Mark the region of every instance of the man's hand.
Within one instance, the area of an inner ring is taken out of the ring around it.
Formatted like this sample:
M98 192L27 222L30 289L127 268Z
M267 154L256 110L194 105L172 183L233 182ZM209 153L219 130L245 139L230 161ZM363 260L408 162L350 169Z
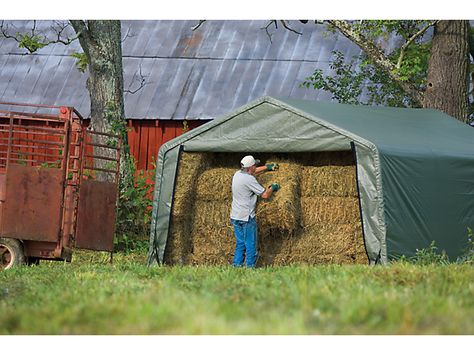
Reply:
M265 189L261 196L262 198L266 199L270 198L272 194L280 189L280 185L277 183L273 183Z
M273 184L269 186L272 190L274 192L278 191L280 189L280 185L277 183L273 183Z
M266 164L267 171L274 171L279 169L279 165L276 163L268 163L270 164Z

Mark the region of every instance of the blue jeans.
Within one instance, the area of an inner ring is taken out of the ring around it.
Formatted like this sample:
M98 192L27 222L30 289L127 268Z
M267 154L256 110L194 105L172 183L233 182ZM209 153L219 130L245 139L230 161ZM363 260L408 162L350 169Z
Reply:
M248 222L237 220L231 219L232 223L234 227L234 232L236 239L236 245L234 255L233 265L238 267L239 266L243 266L244 262L244 258L246 255L246 266L252 268L256 266L257 258L257 225L255 217L253 218L249 218Z

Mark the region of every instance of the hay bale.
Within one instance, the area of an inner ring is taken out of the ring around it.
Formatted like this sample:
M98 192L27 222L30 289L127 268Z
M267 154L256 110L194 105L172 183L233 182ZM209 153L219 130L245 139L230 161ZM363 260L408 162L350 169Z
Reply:
M192 221L192 217L194 213L195 186L197 177L206 166L209 156L204 153L189 153L183 152L180 158L177 175L170 225L170 229L164 255L164 262L171 264L185 264L189 261L187 259L192 249L191 239Z
M235 244L233 229L230 219L230 201L210 201L197 199L195 203L195 212L192 225L192 231L190 232L192 240L192 253L189 260L193 264L210 265L227 264L227 260L232 257Z
M259 199L256 210L257 220L261 231L264 235L268 229L280 229L291 233L295 231L300 222L300 213L299 194L300 174L301 166L294 162L272 160L278 163L280 167L278 171L267 172L257 176L257 179L262 186L267 187L276 181L281 186L280 190L273 194L269 200Z
M232 179L237 169L233 168L219 168L211 168L202 172L199 176L196 185L196 199L211 201L220 200L232 200Z
M354 197L358 196L356 181L356 171L355 166L305 166L303 169L301 179L301 192L302 196L327 196Z
M258 252L259 254L257 262L257 266L266 266L270 265L275 266L284 266L290 264L291 248L291 239L294 238L294 234L290 234L285 231L275 229L264 231L267 233L259 233L258 238Z
M205 167L205 161L206 157L205 153L191 153L183 152L178 163L178 170L176 180L176 184L174 192L174 196L172 212L172 215L175 219L180 217L185 218L189 217L192 213L193 202L195 194L194 194L197 178Z
M355 223L360 221L360 212L358 199L354 197L334 197L321 196L317 197L301 197L301 226L308 227L318 224L340 224Z
M228 227L232 227L230 219L230 215L231 205L230 201L214 201L200 200L200 199L195 201L195 211L193 221L193 225L194 229L204 227L211 226L218 229Z
M191 227L191 223L186 221L184 222L175 222L170 225L170 232L167 241L164 254L164 262L167 264L173 264L183 265L189 263L189 256L192 251Z
M317 225L310 228L303 229L297 238L292 239L291 252L289 260L292 263L309 263L313 264L326 263L350 263L361 262L361 249L365 252L360 225L361 224ZM364 263L368 263L366 257Z

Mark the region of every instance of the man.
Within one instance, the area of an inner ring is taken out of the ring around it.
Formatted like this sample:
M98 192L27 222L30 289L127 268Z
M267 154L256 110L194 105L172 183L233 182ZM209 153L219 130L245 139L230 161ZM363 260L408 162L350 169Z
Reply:
M236 239L236 244L233 263L234 266L243 266L245 257L246 266L252 268L256 266L257 258L257 225L255 215L255 209L258 195L267 200L274 192L279 190L280 186L276 183L274 183L265 189L258 182L254 176L266 171L273 171L278 169L278 164L266 164L265 166L257 167L260 161L249 155L241 159L241 169L234 174L232 184L232 194L233 198L230 218L234 227L234 232Z

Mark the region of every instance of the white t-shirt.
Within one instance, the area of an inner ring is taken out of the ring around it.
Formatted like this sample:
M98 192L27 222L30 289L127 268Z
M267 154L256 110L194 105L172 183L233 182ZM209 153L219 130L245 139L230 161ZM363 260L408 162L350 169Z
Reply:
M262 194L266 189L260 185L254 176L244 171L240 170L234 174L232 182L232 193L233 197L230 218L235 220L248 221L250 217L255 217L255 209L257 200L257 196Z

